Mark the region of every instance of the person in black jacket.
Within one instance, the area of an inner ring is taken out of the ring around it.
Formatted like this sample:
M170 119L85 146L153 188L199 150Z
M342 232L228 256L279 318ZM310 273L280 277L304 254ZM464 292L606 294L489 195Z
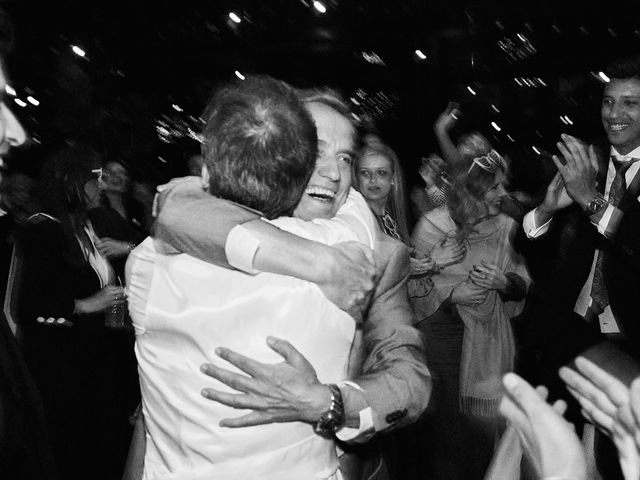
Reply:
M97 236L88 217L89 200L85 186L95 175L90 164L71 147L59 152L50 160L37 193L41 196L40 209L17 228L16 244L21 256L20 279L16 302L16 316L21 333L20 342L28 366L42 396L46 423L59 472L65 480L91 478L112 480L120 476L124 463L128 441L128 416L120 406L124 371L119 366L118 350L114 349L111 332L105 324L105 313L126 301L123 287L114 284L113 269L96 247Z
M610 144L608 151L602 152L569 135L564 135L558 145L561 156L552 156L558 172L548 187L544 200L537 208L527 214L523 221L524 233L520 246L532 269L532 275L537 285L537 296L529 302L527 316L534 322L544 322L544 327L536 327L545 340L541 356L543 365L550 373L543 381L555 376L558 368L589 346L608 339L638 359L640 335L640 318L637 313L637 300L640 289L640 139L640 57L615 62L606 71L611 81L605 85L601 110L602 124Z
M3 478L18 480L54 480L58 478L53 463L44 423L41 399L19 349L15 338L2 309L0 309L0 473ZM3 97L0 97L0 157L7 155L12 148L23 144L26 139L26 134L22 126L6 104ZM7 82L4 60L11 44L11 26L4 12L0 9L0 92L4 93ZM0 241L2 246L3 264L11 247L8 241L11 219L0 208ZM6 286L3 279L0 290L0 300L4 299ZM0 181L3 174L0 170Z

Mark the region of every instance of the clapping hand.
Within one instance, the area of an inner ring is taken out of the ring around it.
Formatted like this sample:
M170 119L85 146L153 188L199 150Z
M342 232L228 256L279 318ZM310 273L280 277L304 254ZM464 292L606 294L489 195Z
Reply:
M567 207L573 203L573 199L569 195L566 190L563 178L559 171L558 171L551 181L547 188L545 197L539 208L541 210L549 215L553 215L557 211Z
M562 177L567 193L575 202L584 207L598 194L596 187L596 177L598 170L598 162L594 147L591 145L587 147L583 142L576 138L562 133L562 142L556 143L564 159L563 163L558 156L553 155L552 159Z
M584 416L612 439L618 450L621 467L626 479L640 479L640 397L640 378L636 379L632 385L636 398L632 399L631 390L620 381L584 357L577 357L575 361L577 371L567 367L560 368L560 376L566 384L570 392L580 403Z
M542 387L535 389L520 377L512 373L504 375L503 382L506 392L500 404L500 413L509 420L519 433L525 454L537 472L539 478L562 478L580 480L586 480L586 461L582 446L572 426L562 417L567 405L562 401L557 402L552 406L545 402L547 391Z

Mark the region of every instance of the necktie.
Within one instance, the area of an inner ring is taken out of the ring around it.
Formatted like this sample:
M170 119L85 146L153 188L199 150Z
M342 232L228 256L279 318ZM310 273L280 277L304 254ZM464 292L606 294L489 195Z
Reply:
M603 263L603 254L598 250L591 293L595 312L599 315L609 305L609 301L602 269ZM625 161L621 160L614 156L610 157L617 171L609 191L609 196L608 200L610 204L617 206L625 192L627 187L625 175L627 171L633 163L640 159L632 159Z
M627 187L625 175L627 171L635 161L639 159L632 158L625 161L621 160L614 156L611 157L611 158L616 170L616 175L610 189L609 196L609 202L615 206L618 205Z

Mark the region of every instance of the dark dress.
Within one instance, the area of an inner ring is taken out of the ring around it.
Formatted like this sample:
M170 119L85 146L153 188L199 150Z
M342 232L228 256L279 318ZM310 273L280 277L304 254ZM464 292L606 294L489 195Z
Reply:
M78 242L68 245L60 223L44 215L35 215L18 231L17 246L21 258L20 279L17 294L17 316L20 332L20 341L25 359L42 397L45 418L55 458L61 478L68 480L91 478L96 479L117 479L122 473L128 442L125 432L129 429L127 419L119 405L119 386L122 380L117 356L111 347L110 334L104 327L104 317L102 313L79 316L74 314L74 300L88 297L100 290L100 279L92 267L82 256ZM36 321L37 317L63 319L73 322L73 326L48 325Z

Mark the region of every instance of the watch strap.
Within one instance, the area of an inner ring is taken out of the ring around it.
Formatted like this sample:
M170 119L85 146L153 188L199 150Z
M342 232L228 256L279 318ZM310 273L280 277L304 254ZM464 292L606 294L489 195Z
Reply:
M345 424L345 414L342 394L339 387L334 384L327 384L331 394L331 399L329 409L322 413L314 428L315 432L320 435L330 437L334 435L336 431L340 429Z

